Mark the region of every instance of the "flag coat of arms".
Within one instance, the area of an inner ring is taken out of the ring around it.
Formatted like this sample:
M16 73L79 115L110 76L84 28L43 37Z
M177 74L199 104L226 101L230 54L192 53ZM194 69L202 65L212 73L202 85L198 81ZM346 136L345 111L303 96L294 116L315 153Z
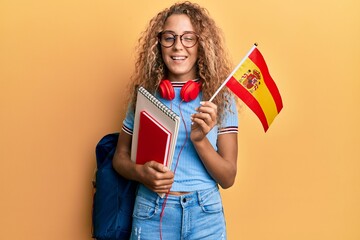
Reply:
M269 73L268 68L262 55L255 45L254 46L240 63L225 81L226 86L244 102L257 116L261 122L265 131L266 132L276 116L277 116L283 107L281 95L275 83Z

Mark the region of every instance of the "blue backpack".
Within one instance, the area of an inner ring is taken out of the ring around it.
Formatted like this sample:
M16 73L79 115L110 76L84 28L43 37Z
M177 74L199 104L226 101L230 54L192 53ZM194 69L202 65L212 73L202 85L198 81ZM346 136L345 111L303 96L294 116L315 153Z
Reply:
M135 199L136 190L138 185L136 182L128 180L119 175L113 168L112 161L116 148L119 134L117 133L113 133L105 136L99 141L96 147L96 160L97 164L96 177L94 184L95 191L93 199L93 215L92 219L93 225L93 238L100 240L128 240L131 233L132 215Z

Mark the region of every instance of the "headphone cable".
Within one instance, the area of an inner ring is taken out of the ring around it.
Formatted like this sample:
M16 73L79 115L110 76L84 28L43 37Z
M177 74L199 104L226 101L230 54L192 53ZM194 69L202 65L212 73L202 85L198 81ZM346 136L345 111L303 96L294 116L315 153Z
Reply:
M179 110L182 121L184 125L185 131L185 139L183 144L181 147L176 160L176 164L174 170L174 177L177 169L180 157L181 154L184 148L189 137L186 125L186 123L183 116L181 108L181 104L182 104L184 100L182 100L179 105ZM160 214L160 224L159 228L160 232L160 240L162 240L162 223L163 217L165 213L165 209L168 197L170 190L169 188L169 191L166 193L164 201L162 205L161 213ZM171 107L172 109L172 104Z

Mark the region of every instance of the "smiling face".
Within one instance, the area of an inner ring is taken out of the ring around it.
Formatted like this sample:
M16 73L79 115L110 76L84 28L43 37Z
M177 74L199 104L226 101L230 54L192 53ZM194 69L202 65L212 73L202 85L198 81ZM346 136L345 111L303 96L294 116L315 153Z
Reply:
M184 82L196 78L196 63L198 55L198 42L192 48L187 48L183 46L180 40L180 35L186 32L196 32L188 16L184 14L174 14L167 18L167 19L162 30L171 32L177 36L174 45L168 48L161 46L161 51L164 62L168 69L168 77L170 81Z

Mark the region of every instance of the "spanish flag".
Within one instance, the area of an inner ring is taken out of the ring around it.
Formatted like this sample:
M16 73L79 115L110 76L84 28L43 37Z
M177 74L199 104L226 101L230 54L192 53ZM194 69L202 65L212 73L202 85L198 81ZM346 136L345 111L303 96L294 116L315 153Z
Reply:
M279 114L283 106L281 97L278 88L270 75L264 59L262 55L255 44L245 57L224 82L220 89L225 85L245 103L257 116L260 120L265 131L266 132L276 116Z

